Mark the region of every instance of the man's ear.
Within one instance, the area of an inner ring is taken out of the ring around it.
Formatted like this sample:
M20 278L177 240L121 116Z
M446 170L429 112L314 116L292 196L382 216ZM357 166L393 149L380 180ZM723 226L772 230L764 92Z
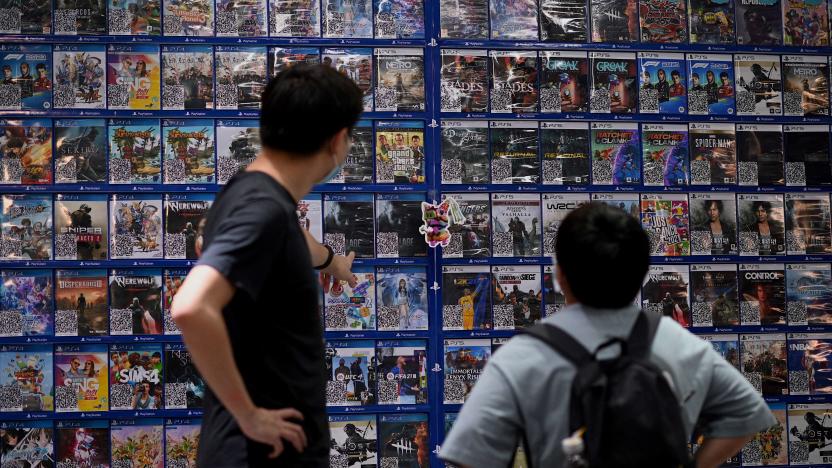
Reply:
M343 128L331 137L327 145L327 150L330 155L339 155L343 153L346 154L348 151L348 147L350 140L350 129L348 127Z

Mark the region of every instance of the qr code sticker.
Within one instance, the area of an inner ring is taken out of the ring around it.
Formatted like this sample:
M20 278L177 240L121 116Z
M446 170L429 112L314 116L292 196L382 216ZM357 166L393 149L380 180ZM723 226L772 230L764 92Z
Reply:
M346 237L344 233L325 233L324 238L324 244L332 248L335 255L346 255Z
M347 316L348 304L331 304L326 306L326 311L325 322L327 330L343 330L347 329Z
M758 163L750 161L740 161L738 164L738 181L740 186L755 186L759 184L758 175L759 177Z
M758 372L743 372L743 375L752 386L758 394L762 394L762 374Z
M754 93L746 91L738 91L736 97L736 109L738 114L751 114L755 113L755 108L756 102Z
M786 162L785 167L785 177L786 185L797 186L806 186L806 175L805 164L802 162Z
M640 109L642 113L659 113L659 101L658 90L654 89L640 89L639 95Z
M240 170L240 166L238 162L232 158L222 157L217 157L217 182L221 185L225 184Z
M458 89L452 86L447 86L443 84L441 87L441 112L461 112L462 104L462 92Z
M511 91L504 89L494 89L491 93L491 108L492 112L509 112L511 109Z
M798 92L785 92L783 96L784 111L786 116L800 116L804 115L803 105L802 100L802 93Z
M651 186L660 186L664 184L664 165L657 163L648 163L644 165L644 184Z
M381 459L381 463L380 468L399 468L399 459L396 457L382 457Z
M786 238L787 250L791 253L805 252L806 248L806 239L802 232L796 232L792 230L786 231Z
M541 112L546 113L562 113L562 103L560 89L549 87L545 87L540 90L540 98Z
M395 87L381 86L377 86L375 96L376 102L376 110L381 111L398 111L398 94Z
M54 13L55 30L55 34L77 34L77 22L78 10L74 9L56 9Z
M331 405L336 404L343 404L347 402L346 382L338 381L327 381L326 392L326 397L327 403Z
M613 161L606 159L602 159L598 160L594 160L592 164L592 178L593 184L602 185L611 185L613 182Z
M112 258L127 258L132 257L134 248L133 243L133 239L130 235L120 234L116 234L113 239L112 252Z
M165 183L182 183L186 181L187 177L186 165L184 160L176 158L165 162Z
M108 25L110 34L129 34L131 31L131 15L129 11L125 9L118 9L114 8L109 10Z
M165 383L165 409L187 409L187 394L188 384L184 383Z
M397 37L397 31L395 19L391 13L379 12L375 19L376 23L376 38L391 38L393 39Z
M542 164L543 174L543 181L547 184L555 184L563 182L563 161L558 159L555 160L543 160Z
M379 161L376 166L376 176L377 182L382 183L390 183L394 182L395 165L393 161L387 160L389 161Z
M466 385L463 381L455 380L445 380L443 391L444 404L456 404L464 402L466 391Z
M177 15L165 15L164 20L164 35L180 35L184 32L182 17Z
M450 159L452 160L443 159L441 162L441 168L442 184L458 184L462 183L462 160L458 159Z
M179 233L172 234L166 234L164 240L164 249L166 258L177 259L181 259L185 258L186 242L186 238L185 234Z
M761 318L759 303L747 301L741 301L740 304L741 319L741 323L744 325L748 324L749 325L760 324Z
M58 461L57 464L57 468L83 468L79 464L73 461Z
M643 308L645 312L656 315L662 315L663 309L661 304L653 303L647 303Z
M78 258L78 247L76 234L57 234L55 237L55 255L56 259L69 259L73 260Z
M7 158L2 160L3 181L9 183L20 183L24 172L23 165L21 159L12 157L13 158Z
M791 440L789 443L789 460L792 465L799 463L807 463L809 460L809 445L807 441L798 440L798 441Z
M15 310L2 310L0 313L0 336L10 337L11 336L22 336L23 332L23 323L21 311Z
M325 17L324 29L325 29L324 37L340 37L344 35L345 25L343 15L335 12L327 11Z
M459 233L452 233L449 242L447 246L443 247L443 257L450 258L461 258L463 255L463 235L460 231Z
M181 331L176 323L173 319L170 310L165 310L164 315L164 330L166 335L181 335Z
M399 307L379 305L377 313L378 330L397 330L400 326Z
M377 239L377 256L381 258L399 257L399 234L396 232L379 232Z
M611 102L609 90L605 88L591 90L590 101L590 111L594 113L609 113L611 109Z
M0 33L9 33L13 34L21 32L21 10L17 8L4 8L0 10Z
M167 458L165 464L166 468L190 468L191 464L187 458Z
M694 160L690 162L691 172L691 184L696 185L710 185L712 180L710 162L706 160Z
M2 249L2 258L8 259L13 258L22 258L23 252L23 244L22 240L16 239L9 239L8 238L0 240L0 249Z
M123 84L108 84L107 93L108 107L112 109L119 108L125 108L129 107L129 85Z
M709 255L712 251L713 239L709 231L691 231L691 251L697 254Z
M804 371L789 371L789 392L794 395L795 394L809 394L810 391L809 386L809 376L808 372Z
M514 254L512 234L507 232L493 232L493 246L494 256L505 257L510 257Z
M132 162L122 158L117 158L110 161L110 179L111 183L130 183L133 178Z
M225 35L238 34L239 30L237 20L237 14L233 11L216 11L216 31L218 35Z
M748 442L743 446L742 453L742 461L744 466L760 464L762 461L762 451L759 440L755 436L755 438Z
M7 109L18 109L22 107L22 98L20 85L12 84L2 84L0 87L0 108Z
M78 401L78 391L74 385L62 385L55 388L55 407L57 412L70 412L79 410Z
M494 330L513 330L515 326L513 307L512 305L495 305L493 308L493 312Z
M350 464L349 463L349 459L346 455L341 454L329 455L329 468L349 468Z
M185 104L185 90L183 85L165 85L163 88L162 105L164 109L170 109L172 110L183 109Z
M760 247L759 238L756 232L750 231L740 231L740 254L753 254L755 255L759 253Z
M713 322L713 317L710 304L702 302L694 302L692 305L692 323L694 327L701 327L712 326Z
M688 113L694 115L706 115L709 113L708 96L707 91L697 90L690 90L688 96Z
M132 399L133 393L131 385L127 384L112 384L110 387L110 392L109 396L111 409L115 410L130 409L132 405Z
M395 381L379 380L378 385L378 404L394 404L398 402L399 396L398 383Z
M116 308L110 310L110 335L129 335L133 334L132 312L131 309L114 309Z
M561 306L560 306L556 304L547 304L545 307L545 313L547 317L556 314L560 309L561 311Z
M238 93L237 86L232 83L218 83L216 91L216 100L218 109L236 109L238 106Z
M77 182L77 161L74 157L60 161L57 161L55 175L56 183L73 183Z
M787 307L788 323L791 325L803 325L807 323L808 319L807 308L807 303L800 301L788 301Z
M0 410L5 411L22 411L23 403L21 388L16 381L13 383L4 385L0 385Z
M506 159L496 159L492 161L492 181L495 183L503 183L510 182L512 178L512 168L511 161Z
M111 468L138 468L133 466L134 465L132 460L130 459L113 459L112 462Z
M53 98L54 108L70 108L74 107L76 103L75 88L70 84L56 84L54 87Z
M557 238L557 230L559 227L559 222L557 225L553 226L553 230L548 230L547 226L547 231L543 233L544 254L549 255L554 255L556 246Z
M78 311L73 309L63 309L55 311L55 336L78 336L78 326L79 318Z
M462 305L443 305L442 312L443 310L443 329L448 330L459 330L463 328L462 311Z

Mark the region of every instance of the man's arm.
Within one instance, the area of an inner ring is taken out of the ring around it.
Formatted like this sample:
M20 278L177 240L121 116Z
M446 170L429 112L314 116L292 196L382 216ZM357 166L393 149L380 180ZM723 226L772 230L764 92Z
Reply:
M752 439L753 435L730 438L711 438L705 439L703 443L698 449L696 453L696 468L717 468L723 464L742 449L746 443Z
M355 279L351 270L355 254L354 252L350 252L347 256L335 255L329 266L321 271L333 276L338 280L349 282L353 287ZM303 231L310 253L311 259L313 266L318 266L324 264L329 253L328 249L314 238L310 232L304 229Z

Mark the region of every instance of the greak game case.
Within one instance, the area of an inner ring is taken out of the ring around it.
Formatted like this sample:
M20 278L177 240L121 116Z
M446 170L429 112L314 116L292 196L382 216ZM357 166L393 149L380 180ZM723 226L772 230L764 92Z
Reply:
M817 56L781 55L783 71L783 103L785 116L804 116L829 115L829 64L828 57Z
M492 195L493 257L537 257L541 255L541 203L539 194L519 194L504 193Z
M162 212L163 208L161 194L126 194L113 194L110 202L111 214L111 243L110 258L115 259L145 259L162 258L163 237Z
M470 394L492 353L492 344L490 339L445 339L444 344L444 379L443 404L463 404Z
M589 102L590 113L621 113L628 114L637 112L636 102L637 96L636 60L634 54L622 52L590 52L589 56L591 73L591 88Z
M411 414L383 414L379 416L379 452L381 462L380 466L387 464L394 466L418 468L428 468L430 464L430 445L428 415L419 413Z
M108 259L109 231L109 214L107 194L56 194L55 199L55 260L72 260L99 261Z
M574 51L540 51L540 111L544 113L585 112L587 107L588 95L588 70L589 64L586 52Z
M784 210L783 194L737 194L738 206L738 215L740 230L739 240L740 244L740 255L753 256L785 255L786 248L785 241Z
M651 255L660 256L690 256L690 233L688 195L683 193L670 193L666 194L641 194L641 211L642 225L650 237L651 249Z
M538 0L490 0L491 40L529 40L533 41L539 39L538 28Z
M490 291L491 283L490 270L488 266L442 266L442 302L443 330L479 330L492 328L491 313L491 296Z
M684 327L690 327L691 321L691 313L689 303L690 288L689 271L687 265L651 265L641 290L641 298L643 310L672 319Z
M545 193L542 195L543 215L543 254L547 256L554 256L558 230L565 217L573 210L589 202L589 195L585 193Z
M489 133L487 121L455 121L443 119L441 123L442 128L441 139L441 184L481 184L488 183L490 179L489 146Z
M375 0L375 38L380 39L421 39L425 37L425 16L423 0Z
M572 0L540 0L540 30L541 40L552 42L586 43L588 35L587 8L584 2Z
M444 195L455 200L459 206L465 219L462 224L455 224L450 228L451 238L449 245L443 248L443 258L482 258L490 256L491 226L491 215L489 194L485 193L454 193Z
M734 2L727 0L688 0L690 39L691 44L733 44L735 30Z
M406 266L377 267L377 282L376 291L377 297L378 327L379 331L406 330L427 330L429 322L427 299L427 275L424 267Z
M533 184L538 183L540 176L540 163L538 158L539 134L536 122L510 121L490 121L491 155L491 183L496 184Z
M376 78L377 84L375 91L375 103L376 111L408 112L420 112L425 110L425 66L423 50L416 48L375 48L375 53L378 70Z
M267 0L216 0L216 36L221 37L262 37L268 34L266 13L267 9Z
M788 339L789 395L820 395L832 393L832 386L826 371L826 355L832 345L832 334L826 333L789 333Z
M50 34L52 30L52 3L48 1L33 1L25 3L13 0L4 0L0 5L0 12L6 20L0 29L0 34L10 34L43 35Z
M221 185L225 184L237 173L253 161L261 149L261 145L259 137L259 122L255 120L216 120L217 156L217 183Z
M270 47L268 53L270 68L270 77L274 77L281 72L300 64L315 65L321 63L320 49L313 47Z
M589 185L590 164L589 153L590 145L588 124L575 122L540 122L540 132L543 185Z
M206 221L206 215L214 200L214 194L165 194L164 205L165 238L164 245L165 259L178 259L197 260L202 252L203 238L203 232ZM320 230L320 210L318 210L318 220L316 224Z
M451 49L442 49L441 54L442 59L441 80L441 112L486 112L488 108L488 61L487 51L483 50Z
M815 47L829 46L829 21L828 2L824 0L782 0L783 10L783 31L784 45Z
M741 334L740 338L741 348L741 370L743 374L761 395L765 397L771 397L788 395L787 378L788 378L786 334Z
M376 182L384 184L394 183L399 184L420 184L425 182L425 154L424 121L414 121L399 120L397 121L376 121Z
M206 384L196 368L190 353L183 344L166 343L164 356L165 386L164 392L165 400L164 409L185 409L190 410L202 408L206 389Z
M789 326L824 325L832 323L832 283L832 270L829 264L818 263L820 264L786 264L786 282L788 322Z
M64 269L55 271L55 336L100 336L107 335L109 330L108 321L108 281L106 269Z
M489 0L441 0L439 4L440 16L440 36L444 39L489 39Z
M742 325L784 325L786 321L786 289L784 264L739 264L740 319Z
M158 45L148 44L125 45L117 44L109 44L107 51L107 107L111 110L136 110L147 111L160 110L160 50Z
M0 385L17 396L2 408L1 412L52 412L54 408L53 389L54 384L53 375L53 345L2 345L0 350Z
M328 183L368 184L373 182L373 162L374 158L373 147L373 137L374 137L372 121L366 120L361 120L356 123L352 130L352 143L346 161L339 171Z
M16 337L25 336L50 336L53 332L52 310L54 309L52 270L28 269L15 270L5 269L2 273L2 298L0 298L0 314L3 318L4 326L0 336Z
M738 171L738 185L743 186L782 186L784 182L784 175L783 126L771 124L737 124L736 128Z
M402 405L427 404L428 395L427 358L426 347L428 343L424 340L391 340L387 341L378 341L375 355L376 379L378 387L378 405Z
M328 415L330 436L329 461L330 465L360 468L377 467L377 414L338 414L340 415Z
M142 419L140 420L115 420L111 422L111 459L114 466L124 465L129 466L144 466L148 468L164 468L163 432L164 428L162 419Z
M52 242L53 231L52 202L50 195L32 194L7 194L2 196L2 230L0 234L0 241L3 247L3 260L51 260L53 255ZM59 249L56 254L60 253Z
M700 264L690 266L691 303L692 315L692 327L729 327L739 325L738 281L736 264ZM737 357L736 366L740 362Z
M216 147L214 125L214 119L163 119L162 124L164 151L164 184L207 184L215 182L216 165L215 160L215 151Z
M46 185L52 183L53 177L52 162L53 158L52 149L53 134L50 119L28 119L12 120L0 119L0 184Z
M638 185L641 181L641 165L638 124L630 122L609 123L605 122L594 122L590 124L591 136L590 145L592 153L592 183L598 185Z
M735 110L734 74L732 56L724 54L687 54L688 68L688 113L692 115L700 115L729 116L734 114Z
M106 121L102 119L54 119L55 156L55 182L59 184L98 183L104 183L107 179L107 134Z
M196 459L199 445L201 429L201 421L198 419L166 419L164 431L165 439L166 467L171 468L178 466L176 465L184 466Z
M94 44L56 44L53 48L53 60L54 68L53 83L54 87L53 102L53 107L57 109L69 108L82 109L104 109L106 105L106 50L104 45Z
M832 175L830 171L829 154L829 125L784 125L785 147L785 177L787 186L827 186L832 184Z
M493 317L495 330L513 330L531 327L535 323L541 319L542 285L541 271L539 266L493 266L492 271L492 278L494 282L493 301Z
M832 455L832 451L828 447L828 437L829 419L832 414L832 405L826 403L822 404L788 404L788 421L790 446L789 455L790 466L813 465L827 463ZM826 377L825 368L824 373L818 372L813 374L814 379L822 379ZM825 355L825 352L818 349L816 353ZM826 348L829 344L825 341L822 348ZM825 364L825 361L817 364Z
M424 194L415 193L411 194L376 194L376 232L377 258L423 257L427 256L427 246L422 235L418 232L423 223L421 206L425 199Z
M373 5L372 1L354 2L347 0L321 0L322 7L323 33L323 38L373 38Z
M215 8L214 1L210 0L164 0L163 20L165 36L214 36L214 18Z
M374 86L375 80L374 76L373 55L373 50L368 48L350 48L342 49L326 48L322 50L322 63L333 68L352 79L363 93L364 111L372 111L374 99Z
M596 43L605 42L637 42L639 37L638 0L601 0L590 4L590 16L592 36L592 42Z
M55 422L56 460L62 464L84 466L92 468L110 468L110 422L106 420L78 420L72 421L60 420Z
M375 380L376 376L374 363L375 349L375 342L371 340L351 340L347 341L330 341L326 343L326 352L327 370L329 377L327 384L327 406L363 406L375 403Z
M271 37L320 37L321 33L320 26L320 4L318 0L270 0L269 5L270 14L269 29Z
M737 207L734 193L715 193L693 193L689 194L690 202L691 244L692 248L691 255L719 256L724 255L737 255L738 251L737 238Z
M260 108L261 95L266 86L268 77L267 70L267 56L266 47L252 46L215 46L216 110L255 110Z
M643 177L645 186L686 186L688 181L688 126L683 124L643 124L641 134L643 141Z
M109 291L110 295L110 335L158 335L163 333L162 294L162 273L160 269L112 269L110 273Z
M108 346L101 344L60 344L55 347L54 359L55 369L55 396L57 413L71 412L103 412L108 410Z
M111 184L158 184L161 180L161 153L162 143L160 122L156 119L127 119L121 120L111 119L108 126L109 152L109 180Z
M722 185L735 184L737 172L735 127L733 123L690 123L689 127L690 153L690 185Z
M639 13L641 37L641 42L658 43L686 43L688 39L686 4L686 0L639 0Z
M110 410L151 410L163 408L162 393L164 385L164 372L162 358L163 348L161 344L133 344L111 345L110 350L109 370L110 396Z
M363 267L353 267L357 282L355 286L350 286L347 282L333 279L330 283L328 275L322 275L323 283L324 300L326 309L326 331L376 330L376 288L375 273L373 267Z
M736 40L738 45L769 46L782 45L783 21L781 6L781 0L737 0L736 5L736 13L737 23L736 27L737 35Z
M332 248L337 255L344 255L349 252L355 252L357 258L374 258L374 206L372 194L354 194L324 194L324 243Z
M782 83L779 56L769 55L760 55L738 54L734 56L736 86L736 107L737 115L758 115L765 116L780 115L782 111Z
M639 111L643 113L684 114L687 106L686 73L686 64L683 54L669 53L639 52L638 54L640 73L639 96Z
M162 49L162 76L163 80L162 95L162 107L167 110L214 109L214 59L212 46L174 46L164 45Z
M54 456L54 431L52 421L45 420L37 421L29 421L23 422L6 422L2 424L2 428L4 436L0 445L2 452L2 462L10 466L53 466Z
M528 113L535 112L538 107L538 90L537 77L538 73L537 60L537 53L533 51L490 51L492 71L491 96L491 113Z
M114 0L108 4L108 29L110 35L123 35L160 36L162 32L161 24L162 4L161 0Z
M832 253L832 233L830 229L830 203L828 193L785 193L786 221L786 242L788 255L807 255Z

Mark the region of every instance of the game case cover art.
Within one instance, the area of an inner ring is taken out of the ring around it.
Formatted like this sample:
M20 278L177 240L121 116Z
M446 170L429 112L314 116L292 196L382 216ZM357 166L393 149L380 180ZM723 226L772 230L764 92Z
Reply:
M16 396L0 408L0 412L50 412L54 410L53 391L53 350L52 345L2 345L0 349L0 385Z
M777 185L782 186L784 182L784 142L782 125L737 124L736 129L738 169L738 185L743 186L768 186Z
M214 200L214 194L166 194L164 204L165 236L164 248L165 258L170 259L176 259L197 260L201 254L203 242L203 232L206 221L206 215ZM320 220L317 224L320 229Z
M589 56L592 82L589 100L590 113L620 113L629 114L637 112L636 102L637 98L637 67L635 57L632 53L616 52L590 52Z
M424 201L424 194L376 194L376 230L377 258L423 257L427 256L427 245L419 231L419 227L423 225L421 206Z
M324 243L332 248L337 255L344 255L349 252L355 252L357 258L374 258L374 203L372 194L348 194L344 195L330 194L324 194Z
M357 266L353 268L356 278L356 284L352 287L345 281L334 279L330 282L328 276L322 275L325 309L325 326L327 331L349 331L376 330L376 279L373 267Z
M107 6L105 0L59 0L55 2L55 34L60 35L103 35L107 33Z
M790 442L789 461L791 466L812 465L828 463L832 455L829 445L832 440L832 405L827 404L788 404L788 410L789 444Z
M55 260L104 260L108 259L109 231L109 214L107 194L56 194L55 199Z
M382 112L421 112L425 110L425 63L422 49L410 48L395 49L383 48L375 48L375 53L378 70L376 75L375 102L375 110Z
M688 8L689 16L690 42L694 44L733 44L735 20L734 11L734 2L727 0L689 0Z
M54 433L52 421L40 421L2 423L2 439L0 443L0 448L2 455L2 463L12 467L52 467L54 460Z
M788 321L789 326L822 325L832 323L832 269L829 264L786 264L786 286Z
M828 254L832 252L832 233L830 229L830 204L828 194L814 194L788 193L785 196L786 220L786 233L787 255L796 255Z
M205 396L206 385L193 362L190 352L181 344L173 344L167 343L165 347L164 361L165 383L165 409L202 409Z
M329 462L331 466L343 466L349 468L371 468L377 466L377 423L375 414L367 415L345 414L343 415L329 415L330 446L329 453Z
M536 257L541 255L541 203L539 194L510 194L493 194L492 199L492 221L493 257Z
M55 300L56 304L55 319L55 336L98 336L107 335L109 330L108 317L108 281L106 269L63 269L55 271Z
M110 273L110 335L158 335L163 332L162 297L162 280L161 269L138 269L134 270L112 269Z
M489 0L441 0L439 4L440 18L440 37L444 39L464 39L481 40L489 38Z
M490 179L489 146L489 133L487 121L452 121L443 119L441 123L442 128L441 137L441 184L487 184Z
M736 266L732 264L690 265L691 306L693 327L729 327L739 325L738 280ZM738 356L735 366L738 367Z
M214 65L213 48L209 46L166 46L162 46L162 75L163 79L162 98L162 106L167 110L214 109Z
M639 35L638 0L601 0L590 4L590 18L593 43L608 42L638 42Z
M530 113L537 111L538 101L538 79L537 52L521 51L491 51L491 98L491 113Z
M648 312L671 318L682 326L688 328L691 324L691 312L689 304L690 288L689 270L687 265L651 265L641 291L641 300L643 309Z
M169 36L214 36L214 2L210 0L164 0L163 23L164 21L164 35Z
M543 240L544 248L543 253L547 256L554 256L558 230L565 217L573 210L589 202L589 194L572 193L550 194L542 194L543 216Z
M555 122L540 122L540 132L543 185L588 185L590 172L590 150L589 127L587 123Z
M80 467L99 468L110 468L110 422L106 420L94 420L72 421L60 420L55 423L56 457L57 462L69 466L75 464Z
M3 78L0 82L0 110L36 110L47 111L52 107L53 85L51 80L52 72L52 57L50 45L1 45L0 50L0 68L2 68Z
M717 54L687 54L688 70L688 114L693 115L729 116L734 114L735 98L733 62L731 55Z
M786 298L785 269L783 264L739 264L740 305L741 325L786 325Z
M552 42L586 43L588 35L587 9L584 2L572 0L540 0L540 32L541 40Z
M215 156L215 135L213 119L171 120L162 120L164 152L164 184L208 184L214 182L216 169Z
M172 467L181 466L187 467L196 462L201 432L201 421L197 419L174 420L168 419L165 424L164 430L165 438L166 467Z
M52 29L52 2L37 0L24 2L15 0L4 0L0 5L0 13L5 19L3 25L0 25L0 34L46 35L51 33Z
M377 284L376 288L378 315L378 327L379 331L396 330L427 330L429 321L427 301L427 275L424 267L399 266L377 267Z
M827 186L832 184L832 175L830 171L829 152L830 147L828 135L829 131L829 125L784 125L785 149L785 178L786 186Z
M320 4L318 0L269 0L270 18L269 28L271 37L320 37L321 33L320 26Z
M297 209L298 221L302 229L308 232L319 242L323 242L323 198L321 194L310 193L298 202Z
M146 419L142 420L121 421L117 420L112 421L111 430L111 459L114 466L124 465L129 466L142 466L148 468L164 468L164 461L163 434L164 428L162 419Z
M372 111L374 106L374 92L375 74L373 64L373 49L365 48L353 48L341 49L325 48L322 52L322 63L333 68L353 80L363 93L364 111Z
M425 14L422 0L375 0L375 38L380 39L420 39L425 37Z
M396 340L394 341L379 341L376 348L375 361L377 375L376 379L378 387L378 405L427 404L428 390L426 340Z
M441 54L442 59L441 78L441 112L486 112L488 108L488 58L487 51L483 50L451 49L442 49Z
M788 354L785 334L759 334L753 335L745 334L740 336L741 348L741 371L758 392L765 397L770 397L788 395L788 388L787 384L788 374L787 360Z
M639 221L641 220L641 211L639 195L634 193L591 193L591 201L602 203L618 208L628 214L635 219Z
M316 65L321 63L321 56L319 48L309 47L271 47L269 50L269 59L271 71L270 77L274 77L281 72L300 64Z
M493 312L494 330L513 330L531 327L536 322L541 319L542 286L541 269L537 266L493 266L492 271L492 279L494 283L493 300Z
M544 113L585 112L587 107L588 93L588 74L589 64L586 52L562 51L541 51L540 56L541 65L540 74L540 111Z
M56 412L102 412L108 410L108 349L106 345L96 344L56 344L54 356L55 372L55 388Z
M742 454L743 466L785 465L787 461L787 455L786 448L787 438L786 434L787 426L786 404L782 403L768 403L769 408L777 420L777 424L756 434L754 438L743 447Z
M4 326L0 336L48 336L53 334L53 325L52 312L54 305L52 270L31 269L19 270L3 269L2 274L2 297L0 301L0 316L4 322Z
M641 209L642 225L650 237L651 249L651 255L666 256L690 256L690 248L689 204L687 194L641 194Z
M327 406L363 406L375 403L375 381L376 377L374 361L375 351L375 342L371 340L352 340L350 341L331 341L326 343L326 361L329 378L327 385Z
M261 37L268 35L266 15L267 5L267 0L216 0L216 37Z
M540 176L540 163L538 158L539 134L536 122L506 121L490 121L491 179L493 184L533 184L538 183Z
M459 206L465 219L462 224L455 224L450 227L451 240L448 246L444 247L442 252L443 258L482 258L490 256L491 232L491 207L489 195L484 193L456 193L444 195L455 200Z
M102 119L55 119L54 123L55 155L55 182L59 184L96 183L104 183L107 179L107 136L106 121Z
M533 41L538 39L538 0L490 0L490 28L492 40L529 40Z
M108 128L109 150L109 180L111 184L159 184L161 179L162 140L160 122L156 119L126 119L124 120L110 120Z
M373 137L374 137L372 120L359 120L352 129L351 136L352 140L346 160L341 168L327 183L368 184L373 182L373 161L374 157L373 148Z
M737 115L758 115L763 116L780 115L782 111L782 83L779 56L767 55L758 55L736 54L734 58L734 62L736 85L736 107Z
M734 194L730 193L693 193L689 194L690 204L691 240L691 255L719 256L724 255L737 255L738 251L737 236L737 206Z
M110 410L151 410L163 408L162 395L162 390L164 386L164 371L162 361L162 344L128 344L126 345L112 345L110 351L109 367L110 399Z
M815 47L829 46L829 21L828 2L824 0L782 0L783 10L783 31L784 45Z
M491 339L445 339L444 344L444 379L443 404L463 404L470 394L485 366L490 358L492 350Z
M355 1L345 0L321 0L323 21L323 38L373 38L373 2L368 0Z
M686 72L686 63L683 54L667 53L639 52L638 56L640 72L639 103L639 109L640 113L685 114L687 105Z
M163 237L162 212L163 207L161 195L145 194L114 194L110 202L111 214L111 236L110 259L117 259L162 258Z
M784 116L802 116L829 115L830 102L829 87L829 78L830 72L828 58L820 56L781 55L783 72L783 94Z
M181 335L181 331L173 320L171 313L173 299L177 293L189 271L188 269L180 269L165 269L163 273L164 277L163 293L164 331L165 335Z
M491 281L489 266L443 266L442 277L442 300L443 330L476 330L492 328L491 323L491 297L490 293Z
M702 339L710 343L714 350L721 355L724 359L738 370L740 370L740 350L739 346L738 335L734 334L712 334L710 335L697 335ZM739 461L737 460L736 466L738 466Z
M643 174L645 186L686 186L688 181L688 127L683 124L642 124L643 150Z
M224 186L233 176L246 167L255 159L261 148L259 133L259 122L255 120L217 120L215 129L217 142L217 183Z
M397 463L397 466L404 468L428 468L430 464L430 448L428 414L383 414L379 416L379 441L381 465Z
M54 86L53 107L57 109L64 108L87 109L104 109L106 105L106 50L104 45L83 44L77 45L68 45L56 44L53 49L54 76L53 81Z
M781 0L737 0L736 4L737 32L736 40L738 45L769 46L782 45L783 21L781 6Z
M268 63L266 47L250 46L216 46L215 51L216 107L219 110L256 110L260 108L261 95L266 86L268 78L267 67Z
M113 0L108 6L108 30L110 35L124 35L157 36L162 34L161 22L162 10L162 2L158 0Z
M638 185L641 181L641 164L638 123L598 123L594 122L590 124L591 131L590 148L592 152L592 183L598 185Z
M735 184L737 175L736 136L734 123L690 123L689 128L690 152L690 185L714 185Z
M140 110L145 111L160 110L160 84L161 80L160 65L160 50L158 45L116 45L110 44L108 48L107 57L107 107L111 110Z
M2 196L2 230L0 236L0 242L3 246L3 258L7 260L48 260L52 258L52 238L53 234L52 201L50 195L22 194L7 194Z
M737 194L739 227L740 231L739 237L740 255L747 256L762 256L785 255L786 251L785 236L785 213L783 196L779 194Z
M12 120L0 119L0 184L12 184L43 185L52 183L53 177L52 162L53 158L52 143L53 139L51 123L49 119L28 119Z
M789 395L819 395L832 393L832 381L829 376L828 363L828 357L829 351L832 346L832 334L826 333L789 333L788 339Z
M565 297L559 285L555 279L555 273L553 265L547 265L543 267L543 290L545 318L562 310L566 307Z
M420 184L425 182L425 154L424 121L376 121L376 183Z
M641 37L641 42L658 43L686 43L688 38L686 4L686 0L639 0L639 13Z

